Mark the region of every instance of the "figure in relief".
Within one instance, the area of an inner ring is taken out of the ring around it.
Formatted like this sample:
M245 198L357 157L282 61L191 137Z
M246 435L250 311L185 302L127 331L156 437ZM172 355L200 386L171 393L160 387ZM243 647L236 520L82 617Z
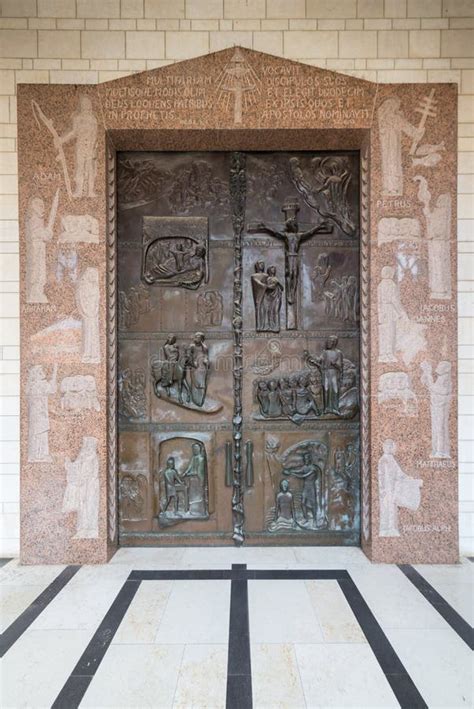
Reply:
M167 512L170 506L173 505L173 510L176 516L181 511L185 513L189 512L189 504L187 487L183 479L178 473L175 466L175 458L171 456L167 459L167 464L165 469L162 473L165 487L166 502L164 508L164 512Z
M176 463L177 459L182 461L186 452L180 448L175 454L167 457L166 467L158 473L160 491L160 511L158 517L161 526L165 526L189 519L207 519L209 515L208 504L208 475L206 450L203 443L191 439L191 456L188 462L183 464L184 470L180 472ZM188 445L190 439L184 439Z
M219 326L222 324L223 316L223 298L219 291L215 290L208 290L198 295L196 304L197 312L197 321L200 326Z
M317 262L312 273L312 280L314 292L314 299L319 300L323 298L324 288L325 285L328 280L332 270L332 267L329 261L329 255L326 253L321 253L318 257Z
M133 286L127 291L119 291L118 295L119 305L119 325L121 329L128 329L140 320L141 315L151 311L151 303L149 290L141 283L139 285Z
M383 454L378 461L378 473L380 516L379 537L399 537L399 515L398 511L400 507L415 511L420 507L422 480L410 477L404 472L396 460L395 455L397 449L394 440L386 439L383 444Z
M122 521L139 521L146 518L147 488L147 480L146 476L141 474L136 475L126 474L121 477L119 489L120 497L120 512Z
M65 466L67 482L62 508L63 513L77 512L76 531L73 539L94 539L98 537L99 510L100 491L99 484L99 463L97 449L98 442L96 438L87 436L83 440L81 449L75 461L71 461L68 456L65 461Z
M289 170L291 179L307 205L325 219L330 219L339 227L344 234L353 238L357 232L357 228L348 194L352 179L351 165L346 156L336 155L330 155L325 157L317 156L311 159L309 169L304 172L301 166L301 159L293 156L289 161Z
M98 269L93 267L87 267L78 280L76 286L76 302L78 310L82 319L82 362L92 364L100 363L99 305L100 294L99 291L99 278Z
M397 354L400 353L403 360L406 365L410 364L419 352L426 348L426 340L425 336L426 326L412 321L404 309L400 297L399 286L394 279L395 269L389 266L384 266L381 272L382 277L377 290L378 298L379 362L392 363L397 362Z
M135 369L127 368L119 374L118 382L119 398L119 413L129 418L144 418L146 415L146 376L144 370L140 368Z
M432 89L429 95L422 98L419 104L414 110L421 115L418 126L412 125L403 115L400 109L401 102L399 97L388 97L381 105L378 111L378 123L381 148L383 193L389 196L403 196L403 177L402 138L403 134L413 138L409 153L412 157L413 165L421 165L427 167L431 167L437 164L441 159L440 151L444 150L444 143L437 145L424 144L418 145L425 132L425 125L428 117L436 117L436 103L434 99L435 89Z
M33 463L52 462L49 452L49 433L50 427L48 405L48 397L56 393L57 389L57 364L53 366L53 371L50 381L46 377L45 371L41 365L33 365L29 372L26 390L28 409L28 462Z
M275 266L269 266L265 274L265 263L260 260L255 263L255 272L251 277L252 288L255 310L256 330L260 332L280 332L280 312L281 308L283 287L276 275L277 271Z
M47 279L46 258L46 244L52 240L54 224L56 219L59 196L59 190L57 189L46 224L45 222L45 208L44 201L39 198L34 198L30 201L27 214L26 227L26 303L48 303L48 299L44 291Z
M337 336L330 336L326 342L326 347L319 357L311 356L306 350L304 354L305 360L310 366L318 368L321 372L323 395L324 409L324 413L330 413L339 416L339 401L341 385L343 380L343 375L344 361L342 351L337 348L338 340Z
M452 298L451 273L451 197L449 193L441 194L438 198L435 205L431 210L431 196L426 179L420 175L416 175L413 180L418 182L418 198L423 205L423 211L426 223L426 233L428 245L430 299L448 299Z
M289 483L287 479L280 480L279 492L276 496L275 505L275 518L268 526L268 531L273 532L281 530L294 529L296 528L295 516L294 511L293 495L290 489Z
M219 411L223 407L220 403L207 397L207 389L211 365L209 357L209 352L204 333L196 331L192 343L185 345L176 345L176 337L170 334L158 354L151 357L151 363L154 391L156 396L167 400L180 406L207 414Z
M61 229L59 237L59 242L67 244L74 244L78 243L95 244L99 244L99 221L94 217L86 214L84 215L69 215L61 217Z
M288 198L283 205L282 210L285 216L285 221L283 229L278 228L274 225L267 225L263 222L248 225L248 233L263 233L276 238L283 242L285 249L285 269L286 319L287 329L297 329L297 305L299 281L299 251L302 244L313 236L320 233L332 233L333 227L322 221L308 229L301 231L298 221L298 213L300 209L298 200L294 198ZM258 262L260 270L262 262ZM263 272L256 270L256 274Z
M449 361L440 361L435 371L437 378L435 379L432 372L432 367L429 362L425 361L420 364L422 372L421 377L421 381L428 389L430 396L431 424L432 450L431 458L451 459L450 449L449 419L452 396L452 387L451 364Z
M328 317L346 321L356 322L358 313L358 290L356 277L351 275L345 275L339 279L333 278L322 294L325 302L325 313Z
M330 519L329 526L332 530L350 529L354 526L355 508L355 490L354 485L358 480L358 465L359 457L352 444L348 444L345 448L337 448L334 452L333 465L330 471L329 502L329 515Z
M418 402L416 394L412 390L409 374L402 372L388 372L380 375L378 386L378 403L385 406L388 409L395 410L399 415L408 416L418 416Z
M97 397L96 382L94 376L90 375L78 375L74 376L66 377L61 381L60 389L61 397L60 405L62 410L67 411L81 411L85 410L100 411L100 404Z
M403 196L402 138L403 134L420 141L424 134L424 129L411 124L403 115L400 109L401 103L400 98L393 97L385 100L381 105L378 111L378 123L381 148L382 174L383 193L392 196Z
M325 519L322 502L322 468L313 461L310 451L302 453L302 460L300 465L292 467L283 467L282 474L294 477L303 481L301 500L301 506L304 520L304 524L314 529L324 526L327 520Z
M95 184L97 165L97 145L98 123L93 111L91 98L83 94L79 98L77 111L72 118L72 129L60 137L56 147L63 146L71 141L75 141L75 172L74 177L75 187L72 197L77 198L87 197L95 199Z

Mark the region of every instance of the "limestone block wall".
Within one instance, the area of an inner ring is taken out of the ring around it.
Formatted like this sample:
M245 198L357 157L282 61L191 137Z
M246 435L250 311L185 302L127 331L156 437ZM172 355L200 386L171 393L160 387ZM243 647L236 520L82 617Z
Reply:
M238 44L378 82L457 82L459 89L458 263L459 371L459 483L460 534L461 552L474 553L474 325L472 316L474 271L474 9L472 0L0 0L0 555L18 553L19 517L19 329L18 200L16 146L16 84L21 83L98 83ZM442 329L442 314L432 313L438 319ZM40 177L47 182L48 174Z

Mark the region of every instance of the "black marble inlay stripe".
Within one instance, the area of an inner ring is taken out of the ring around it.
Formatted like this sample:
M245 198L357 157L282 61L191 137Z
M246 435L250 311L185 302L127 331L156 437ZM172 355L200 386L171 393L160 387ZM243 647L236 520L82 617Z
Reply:
M6 564L10 561L11 561L11 558L0 558L0 567L4 566Z
M252 709L252 689L249 621L248 590L248 584L245 577L247 573L245 564L233 564L231 569L241 573L241 578L234 578L231 583L230 616L229 629L226 709Z
M74 709L78 707L109 646L135 595L141 582L127 580L120 590L107 613L53 704L51 709Z
M468 646L472 650L474 650L474 630L470 625L435 589L413 566L406 564L398 564L400 569L425 598L439 613L456 633Z
M237 580L241 579L252 580L340 580L349 578L348 572L344 570L313 570L309 569L287 570L262 570L244 569L245 565L233 564L232 570L224 569L200 570L136 570L131 572L128 578L135 581L179 580Z
M78 571L82 567L71 565L66 567L12 623L5 630L0 636L0 659L4 655L22 635Z
M402 709L428 709L428 707L386 636L354 582L348 573L348 578L337 581L355 616L364 634Z

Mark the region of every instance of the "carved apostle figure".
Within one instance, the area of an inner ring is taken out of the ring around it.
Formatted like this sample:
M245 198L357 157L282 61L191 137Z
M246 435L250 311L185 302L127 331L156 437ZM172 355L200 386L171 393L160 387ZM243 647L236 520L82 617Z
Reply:
M400 110L400 98L392 97L385 100L381 105L378 111L378 117L379 135L381 147L383 192L387 195L398 196L403 195L402 139L403 133L414 139L420 140L424 133L424 128L418 128L407 121Z
M452 295L451 276L451 246L450 242L451 232L451 197L449 193L439 195L434 207L430 209L431 198L426 179L420 175L416 175L413 180L419 183L418 198L423 204L423 211L426 222L426 233L428 245L429 282L430 290L430 298L435 299L450 299Z
M389 363L397 361L397 352L401 352L404 362L409 365L418 352L426 347L425 332L427 326L411 320L402 306L398 284L394 281L395 269L389 266L384 266L381 272L381 280L377 289L378 297L378 322L379 344L379 362Z
M424 482L420 479L411 478L403 471L394 456L396 452L396 443L390 439L386 439L383 444L383 454L378 461L378 476L380 511L380 518L379 537L396 537L400 536L398 525L398 508L402 507L415 512L419 508L421 496L420 489Z
M39 198L33 198L29 204L26 223L26 303L47 303L48 299L44 291L47 278L46 261L46 244L52 239L54 222L55 222L58 204L59 189L55 195L47 223L45 223L45 206L43 200Z
M449 421L450 408L452 399L452 388L451 365L450 361L440 361L435 371L438 378L434 379L431 364L425 361L420 366L422 371L421 382L427 387L430 394L431 426L432 448L431 457L436 458L451 459L450 450Z
M91 99L85 95L80 95L77 112L73 116L71 130L58 138L61 146L71 141L75 141L75 173L74 177L75 185L73 197L77 198L86 197L92 198L96 196L95 192L98 122L93 112Z
M77 512L75 538L98 538L99 506L100 493L99 484L99 463L97 451L97 439L93 437L83 437L82 447L75 461L71 461L67 456L65 463L67 482L62 509L63 513Z
M49 452L49 431L50 427L48 405L48 397L57 391L57 367L55 363L51 379L47 380L43 367L39 365L32 366L29 373L26 389L28 408L28 462L32 463L49 462L53 461Z
M87 267L78 280L76 287L76 299L77 307L82 319L82 362L87 363L96 364L100 362L99 307L99 277L97 268Z

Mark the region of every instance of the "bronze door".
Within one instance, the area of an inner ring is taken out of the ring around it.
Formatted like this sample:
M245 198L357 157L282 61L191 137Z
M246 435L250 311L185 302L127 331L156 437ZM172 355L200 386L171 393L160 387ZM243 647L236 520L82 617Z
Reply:
M118 287L119 343L118 391L120 535L122 544L193 544L235 542L283 544L357 544L359 540L359 196L359 166L357 153L140 153L118 155Z

